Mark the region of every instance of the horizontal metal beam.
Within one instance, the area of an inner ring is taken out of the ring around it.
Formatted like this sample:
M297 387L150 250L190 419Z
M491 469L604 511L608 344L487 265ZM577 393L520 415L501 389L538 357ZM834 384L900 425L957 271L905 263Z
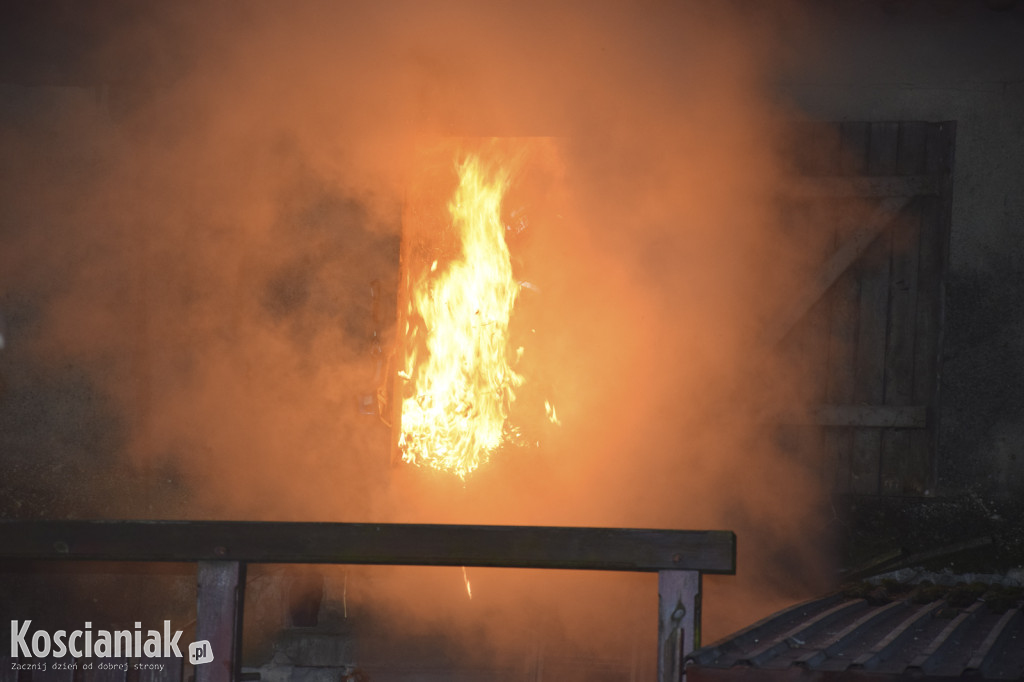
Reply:
M652 572L675 569L728 574L735 573L736 539L732 531L657 530L563 527L220 521L47 521L0 521L0 559L131 561L234 561L258 563L302 563L458 566L601 570Z

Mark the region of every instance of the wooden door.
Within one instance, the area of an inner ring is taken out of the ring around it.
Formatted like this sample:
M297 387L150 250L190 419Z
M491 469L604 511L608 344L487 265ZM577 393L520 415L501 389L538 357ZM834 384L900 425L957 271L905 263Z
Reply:
M827 479L839 493L926 496L934 489L941 359L944 277L947 261L955 123L883 122L806 123L799 131L797 142L800 179L788 201L823 218L813 229L829 231L833 238L824 238L820 268L808 278L807 288L776 316L765 340L815 365L806 374L814 379L810 430ZM855 213L859 217L851 230L839 226L843 216Z

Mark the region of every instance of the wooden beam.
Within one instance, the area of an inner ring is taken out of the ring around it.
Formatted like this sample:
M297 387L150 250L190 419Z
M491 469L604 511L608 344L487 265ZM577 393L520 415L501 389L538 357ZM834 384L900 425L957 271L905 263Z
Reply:
M694 531L558 527L215 521L0 521L0 558L55 560L140 561L236 561L258 563L308 563L464 566L634 571L689 570L730 574L735 573L735 535L730 531Z
M925 169L941 176L943 183L940 197L926 199L923 219L930 228L924 229L919 251L919 276L917 312L917 328L918 342L915 349L914 388L914 402L927 402L938 416L941 402L945 305L945 282L949 266L954 164L957 122L945 121L930 125L926 135ZM940 430L937 416L927 434L916 434L912 439L910 456L913 462L913 469L919 472L918 488L924 488L924 495L932 494L939 482L939 438Z
M677 682L683 679L683 666L687 656L700 646L700 621L702 580L699 571L659 571L659 634L658 657L658 682Z
M773 319L762 334L762 340L766 346L773 346L783 339L790 330L810 309L854 262L865 252L882 231L911 200L908 196L883 199L861 229L840 246L824 265L810 285Z

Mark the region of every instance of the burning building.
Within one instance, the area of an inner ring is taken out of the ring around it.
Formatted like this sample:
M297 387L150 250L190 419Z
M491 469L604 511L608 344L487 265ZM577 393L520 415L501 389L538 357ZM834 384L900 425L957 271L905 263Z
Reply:
M916 566L1017 576L1021 532L1020 268L1020 8L981 3L771 3L743 9L657 3L487 7L456 3L332 4L142 7L116 0L18 4L8 12L0 63L0 245L0 514L9 519L177 519L733 530L738 538L737 576L705 580L704 641L712 641L803 599L818 598L847 577ZM345 648L325 632L298 633L285 627L360 622L366 642L400 641L470 665L507 664L524 677L605 660L608 678L649 674L656 666L655 591L647 578L516 573L472 566L429 569L253 570L249 576L251 665L275 643L295 660ZM10 565L3 594L12 618L61 621L52 593L92 618L132 621L117 605L127 600L155 618L192 619L192 568L111 568L55 583ZM148 587L161 583L180 613Z

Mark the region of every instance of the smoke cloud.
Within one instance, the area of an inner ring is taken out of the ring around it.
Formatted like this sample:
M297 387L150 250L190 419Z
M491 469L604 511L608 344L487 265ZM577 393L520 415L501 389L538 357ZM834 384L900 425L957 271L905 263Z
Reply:
M70 508L72 515L576 525L736 530L739 540L738 576L706 579L705 641L829 584L821 463L793 456L768 424L773 410L799 411L808 400L801 376L762 342L762 329L793 295L818 256L780 216L776 199L790 169L783 142L796 115L774 99L771 82L786 60L787 11L733 10L701 3L267 3L224 6L168 6L108 24L86 55L106 79L93 90L70 89L52 102L33 102L33 117L7 111L0 156L4 174L0 304L7 309L7 409L33 382L26 369L74 366L87 375L99 426L93 444L67 446L105 471L176 483L107 506ZM533 218L515 255L542 292L524 296L534 390L550 393L563 426L545 429L541 445L502 453L465 482L391 462L389 429L359 409L380 383L374 339L393 340L403 201L422 140L464 136L555 137L518 185ZM469 603L457 570L391 569L350 574L349 597L421 624L493 621L492 641L520 639L541 620L563 620L597 648L624 628L651 635L638 646L654 648L656 590L652 577L470 571L475 599ZM32 436L37 420L15 414L8 422ZM17 90L22 99L51 96Z

